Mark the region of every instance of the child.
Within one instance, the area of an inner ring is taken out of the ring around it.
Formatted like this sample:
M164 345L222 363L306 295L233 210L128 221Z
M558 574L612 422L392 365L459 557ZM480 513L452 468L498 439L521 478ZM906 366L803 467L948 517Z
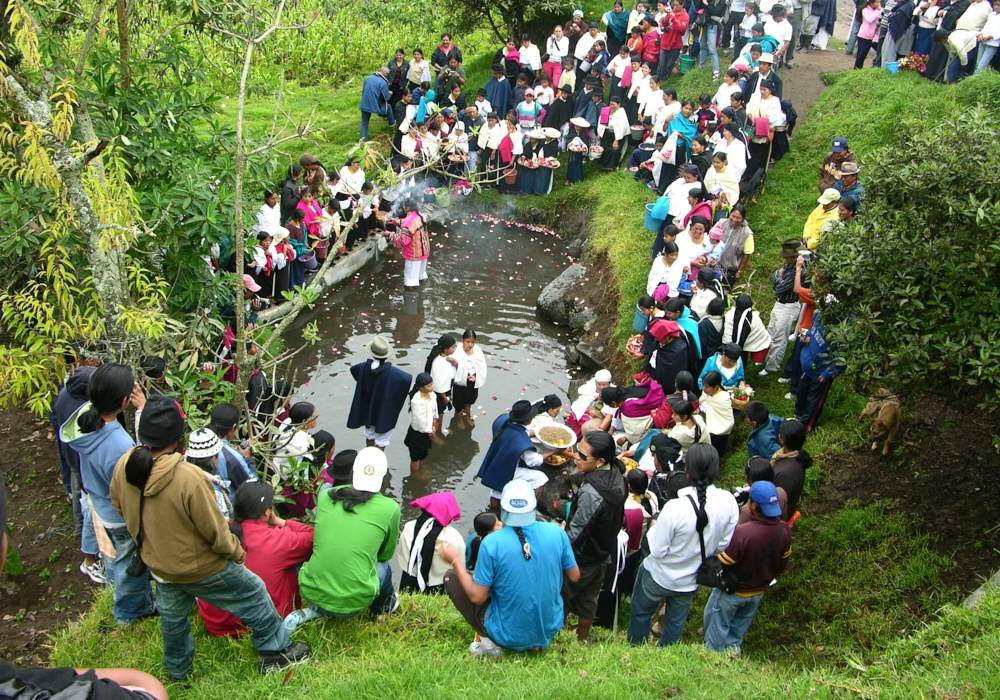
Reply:
M587 120L580 117L573 117L570 121L571 126L567 137L569 153L567 172L567 178L564 184L568 186L584 180L584 162L591 143L588 130L592 126ZM581 150L572 150L577 148Z
M722 351L708 358L699 377L699 388L702 388L704 377L710 372L716 372L720 374L722 385L727 388L732 388L740 385L744 380L744 368L741 356L741 350L739 345L735 343L727 343L722 347Z
M469 537L466 542L466 568L470 573L475 569L482 540L491 533L503 528L503 524L497 516L490 512L484 512L476 516L473 522L474 531Z
M420 479L427 479L427 474L421 470L422 462L427 456L438 426L438 410L433 381L429 373L423 372L416 377L414 389L410 392L410 402L411 422L404 443L409 448L411 476Z
M574 96L576 93L576 78L573 57L569 56L564 59L563 67L563 71L559 79L557 88L568 87Z
M686 455L687 450L694 444L710 442L710 436L704 420L701 415L696 414L692 405L686 401L680 401L673 407L673 416L676 424L667 435L680 443L683 455Z
M782 448L777 436L784 419L779 417L770 415L768 407L764 402L757 400L748 403L744 410L747 420L751 424L752 429L747 441L748 454L750 458L759 456L769 460Z
M541 106L546 107L554 101L555 97L554 91L551 85L551 81L548 76L543 74L540 80L540 86L535 89L535 102Z
M734 420L731 394L723 388L721 373L712 371L702 376L703 392L700 399L699 405L706 419L706 424L709 431L711 444L715 447L721 459L726 449L729 436L734 427Z
M718 108L714 106L712 96L707 93L702 93L699 98L699 109L695 112L698 132L703 134L714 130L718 124L721 112Z
M756 3L748 1L745 6L745 12L744 17L740 23L734 48L734 56L738 57L742 54L742 50L752 35L752 28L758 21Z
M556 420L562 411L562 403L558 396L554 394L550 394L534 404L534 408L537 412L528 427L528 432L530 437L537 442L536 434L539 430L547 425L559 424Z

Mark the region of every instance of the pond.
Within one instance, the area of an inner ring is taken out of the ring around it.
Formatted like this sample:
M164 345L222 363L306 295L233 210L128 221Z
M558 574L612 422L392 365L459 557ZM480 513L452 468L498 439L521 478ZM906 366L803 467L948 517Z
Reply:
M311 313L303 313L286 335L290 348L301 344L301 327L316 320L321 341L299 353L293 362L298 390L293 400L313 402L319 416L318 428L330 431L337 439L337 450L364 448L363 430L347 430L346 421L356 386L349 367L368 358L363 346L377 333L391 339L395 348L394 365L414 376L422 371L428 354L440 335L448 333L460 341L464 328L474 329L488 362L488 377L474 408L475 429L455 430L453 411L446 412L445 425L453 430L443 445L435 445L423 464L430 476L425 480L410 478L408 450L403 443L409 422L409 411L404 407L387 451L391 483L386 493L402 504L404 521L414 516L406 504L428 493L446 490L454 492L462 510L461 531L470 531L472 518L488 505L488 489L473 479L489 446L492 421L519 399L537 400L552 392L568 403L569 385L578 370L566 361L563 350L568 330L537 317L534 304L542 288L570 264L563 242L553 234L486 218L470 216L431 224L428 279L418 291L403 291L401 258L395 250L384 252L377 262L322 299Z

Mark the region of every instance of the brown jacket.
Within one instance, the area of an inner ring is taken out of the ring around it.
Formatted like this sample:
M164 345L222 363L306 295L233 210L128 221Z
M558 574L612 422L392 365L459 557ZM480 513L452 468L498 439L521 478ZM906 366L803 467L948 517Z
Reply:
M179 452L160 456L154 463L144 491L142 558L154 575L170 583L195 583L222 571L228 560L242 558L243 552L238 540L229 530L227 522L218 508L212 485L205 479L201 469L185 462ZM136 539L139 527L139 490L125 480L125 464L131 454L131 449L117 461L110 487L111 504L125 517L128 532Z
M857 163L857 159L855 154L852 150L847 150L847 154L843 161L839 163L835 162L833 152L828 152L825 157L822 165L820 169L820 179L818 186L821 195L827 188L833 188L836 182L840 179L839 174L839 169L844 162L850 162Z

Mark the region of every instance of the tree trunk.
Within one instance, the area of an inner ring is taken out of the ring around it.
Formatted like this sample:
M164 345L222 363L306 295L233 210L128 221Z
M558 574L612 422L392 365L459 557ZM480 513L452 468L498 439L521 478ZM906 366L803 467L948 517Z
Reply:
M118 33L118 38L120 50L120 58L124 72L122 82L123 88L127 90L130 84L131 77L130 46L128 30L128 12L126 8L125 0L116 0L116 13Z

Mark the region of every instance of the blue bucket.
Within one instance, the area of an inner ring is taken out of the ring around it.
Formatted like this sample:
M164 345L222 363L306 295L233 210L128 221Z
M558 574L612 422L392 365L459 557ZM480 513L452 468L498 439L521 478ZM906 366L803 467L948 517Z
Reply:
M885 68L892 74L897 74L899 71L899 62L887 62Z
M659 219L652 216L651 214L654 204L646 204L646 214L644 224L646 230L656 233L658 233L664 219Z

